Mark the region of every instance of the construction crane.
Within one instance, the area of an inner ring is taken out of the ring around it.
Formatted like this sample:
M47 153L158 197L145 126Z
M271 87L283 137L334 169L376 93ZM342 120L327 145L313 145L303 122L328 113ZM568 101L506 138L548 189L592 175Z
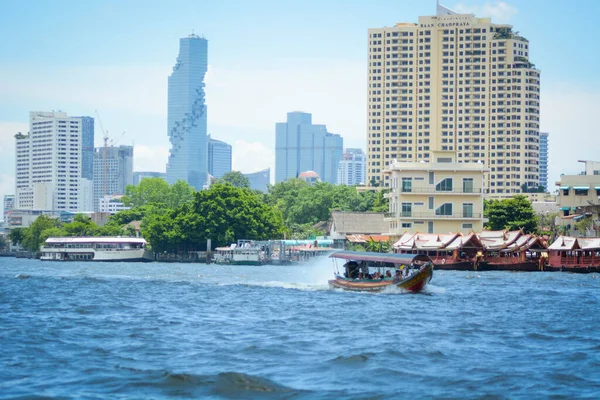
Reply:
M100 116L97 110L95 110L96 115L98 119L99 126L100 126L103 136L103 163L102 182L103 186L102 195L105 200L107 193L107 165L106 161L108 141L109 140L108 133L104 129L101 120Z

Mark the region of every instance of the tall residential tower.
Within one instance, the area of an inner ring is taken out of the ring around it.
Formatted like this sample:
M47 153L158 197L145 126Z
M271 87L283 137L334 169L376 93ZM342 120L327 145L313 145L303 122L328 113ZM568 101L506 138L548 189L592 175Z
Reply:
M30 132L26 135L20 133L16 135L16 208L27 209L80 212L84 211L92 211L92 182L88 175L93 171L93 160L86 156L89 152L85 145L93 142L93 119L89 117L70 117L64 112L30 112Z
M545 132L540 132L539 159L539 185L544 187L547 192L548 190L548 167L549 141L549 133Z
M315 171L322 180L333 184L337 184L337 176L338 164L341 159L343 150L343 140L340 135L329 133L325 125L312 125L312 114L300 112L289 112L287 116L287 123L276 123L276 164L275 179L276 183L292 178L297 178L301 172Z
M418 23L399 23L392 27L369 29L367 180L390 179L382 173L392 161L433 161L432 151L454 151L458 162L483 162L489 170L486 174L486 191L492 197L508 197L520 192L523 184L528 188L537 187L539 182L539 124L540 72L529 60L530 51L529 42L509 25L493 24L490 18L478 18L472 14L459 14L439 5L437 15L419 17Z
M207 40L193 34L185 38L180 39L180 51L172 73L168 80L168 134L171 146L167 168L167 181L172 184L179 180L183 180L187 182L197 190L201 190L207 179L208 162L207 157L207 112L205 103L204 80L207 69Z
M354 148L347 148L342 157L341 161L339 162L337 183L350 186L362 184L366 184L366 156L362 149Z

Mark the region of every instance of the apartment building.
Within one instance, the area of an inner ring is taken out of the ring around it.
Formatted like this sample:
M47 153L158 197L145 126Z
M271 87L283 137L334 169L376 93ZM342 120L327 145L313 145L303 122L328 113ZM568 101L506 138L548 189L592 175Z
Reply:
M492 23L491 18L479 18L472 14L459 14L439 5L437 15L419 17L418 23L399 23L391 27L369 29L368 62L368 116L367 181L375 180L387 185L391 175L383 173L394 159L399 162L432 161L432 153L436 151L455 152L458 163L475 163L481 161L489 171L485 176L486 192L497 197L509 197L522 191L521 187L534 188L539 185L539 125L540 71L529 61L530 49L529 41L509 25Z
M338 170L337 183L350 186L362 184L366 184L366 156L362 149L354 148L347 148L343 155L339 163Z
M400 235L406 232L439 233L482 231L485 220L483 216L484 176L489 171L482 163L456 162L454 152L432 152L433 159L428 162L403 162L393 161L384 172L388 177L390 192L385 196L389 198L389 211L385 219L389 224L389 236Z
M84 165L84 143L93 138L93 128L89 129L89 117L70 117L64 112L30 112L30 133L15 135L16 145L16 180L15 184L16 200L15 209L30 209L64 211L92 211L92 181L86 177L93 169L93 165ZM86 163L91 163L91 158L85 157Z
M99 147L95 149L94 158L93 203L93 210L103 212L100 202L104 196L121 195L125 194L126 186L134 184L133 171L133 146L119 145L121 146L113 146Z

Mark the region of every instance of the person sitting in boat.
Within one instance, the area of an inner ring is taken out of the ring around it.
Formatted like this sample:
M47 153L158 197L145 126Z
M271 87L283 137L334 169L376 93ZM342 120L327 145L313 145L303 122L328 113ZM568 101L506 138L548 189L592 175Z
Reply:
M363 280L364 278L364 276L362 272L360 272L355 280Z
M400 270L396 270L395 275L393 279L393 283L399 283L402 279L401 271Z
M392 276L390 270L387 270L385 276L388 278L392 278Z

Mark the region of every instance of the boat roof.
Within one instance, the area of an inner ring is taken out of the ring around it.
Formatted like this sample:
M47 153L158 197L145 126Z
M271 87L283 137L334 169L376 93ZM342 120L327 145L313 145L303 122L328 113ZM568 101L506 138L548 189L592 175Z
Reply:
M46 243L136 243L145 244L146 242L145 238L129 237L51 237L46 240Z
M564 236L560 236L549 246L548 250L575 250L579 249L586 250L591 250L600 249L600 238L579 238Z
M330 255L330 258L336 258L357 261L367 261L382 262L398 264L409 264L415 261L432 261L428 256L419 254L406 254L384 253L369 252L347 251L339 251Z

